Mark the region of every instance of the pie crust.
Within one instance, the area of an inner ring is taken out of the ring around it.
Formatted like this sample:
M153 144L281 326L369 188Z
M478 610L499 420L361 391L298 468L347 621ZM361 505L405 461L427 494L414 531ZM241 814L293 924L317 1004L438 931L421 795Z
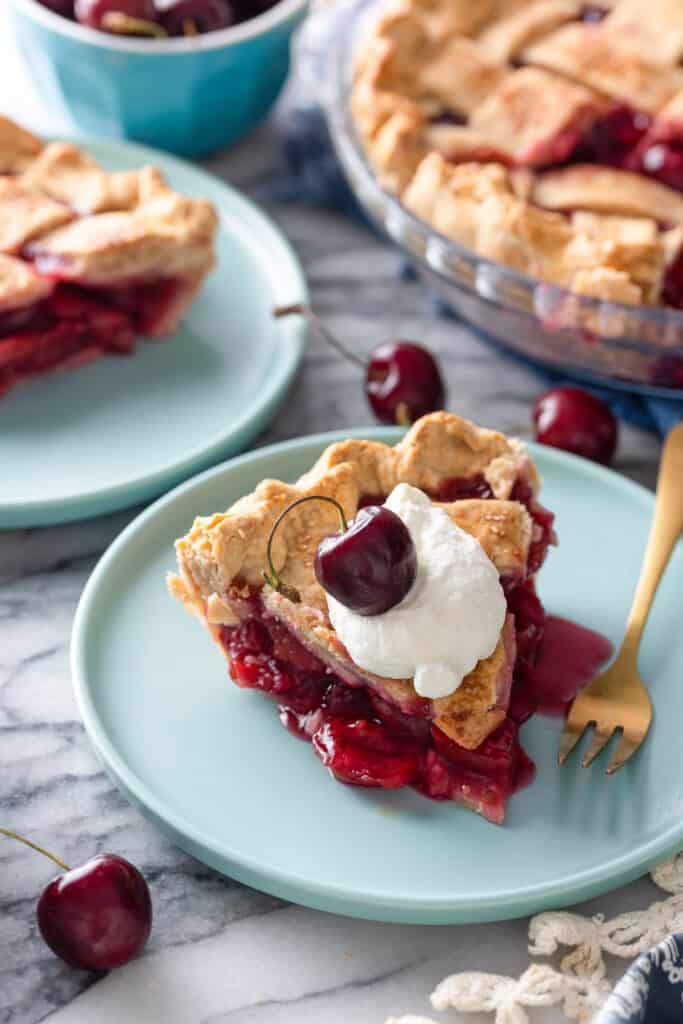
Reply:
M159 338L173 332L215 263L216 212L209 202L178 195L154 166L110 174L76 146L58 142L45 144L6 118L0 120L0 394L21 379L65 366L78 365L108 351L130 352L137 333Z
M445 235L484 256L534 278L611 301L648 305L673 304L683 308L683 292L675 283L680 279L681 239L670 231L681 225L683 198L683 5L675 0L600 0L594 5L571 0L395 0L386 5L357 54L350 106L366 153L383 186L399 195L407 209ZM611 218L611 236L586 230L585 213ZM631 226L635 218L645 220L647 240Z

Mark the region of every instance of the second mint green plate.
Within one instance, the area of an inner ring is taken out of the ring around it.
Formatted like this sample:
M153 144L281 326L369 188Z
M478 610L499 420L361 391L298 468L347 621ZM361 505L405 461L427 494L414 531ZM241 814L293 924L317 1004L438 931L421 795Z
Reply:
M536 716L522 730L523 743L539 767L535 783L512 798L505 826L497 827L455 805L432 802L410 790L391 792L344 787L329 775L307 744L296 740L281 727L274 706L260 694L241 690L229 682L224 658L203 629L166 593L164 575L174 567L173 540L186 532L194 517L223 510L266 476L295 480L337 435L323 435L272 447L237 458L192 480L157 502L126 529L100 561L81 598L72 637L72 667L79 708L95 749L113 779L142 812L196 858L249 885L310 907L372 919L416 923L458 923L502 919L575 903L631 880L683 845L683 776L680 757L683 716L683 632L680 627L683 580L683 549L675 553L655 603L642 650L641 669L655 704L654 726L640 753L612 779L599 763L584 771L575 757L560 771L556 759L561 722ZM541 571L541 594L549 610L599 630L618 643L625 623L652 512L652 495L612 472L550 448L531 447L544 478L543 501L556 512L560 544ZM397 432L369 429L355 436L397 440Z
M126 142L78 142L110 171L155 164L179 192L212 200L219 214L218 263L176 334L167 340L139 341L132 358L105 357L84 368L50 375L20 384L0 399L0 528L47 525L109 512L154 497L207 466L241 450L268 424L286 393L302 356L305 332L296 318L276 323L270 314L274 305L306 300L306 285L298 260L277 228L251 202L210 174L167 155Z

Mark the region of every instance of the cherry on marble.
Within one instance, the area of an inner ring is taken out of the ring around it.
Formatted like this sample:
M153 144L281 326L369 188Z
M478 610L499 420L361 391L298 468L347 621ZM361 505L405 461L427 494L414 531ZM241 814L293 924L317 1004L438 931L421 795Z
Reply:
M345 358L362 369L365 375L365 396L380 422L407 426L427 413L443 409L446 399L446 390L438 364L430 352L422 346L412 341L400 340L382 342L372 350L367 361L351 351L336 338L314 312L304 305L297 304L274 309L274 316L299 315L305 317L324 340Z
M579 388L571 387L558 387L545 392L536 401L533 411L536 440L543 444L562 449L603 464L610 464L615 453L618 439L618 423L608 406L596 396Z
M114 854L105 854L94 857L78 867L71 868L61 859L24 837L10 830L0 828L0 834L19 841L52 860L63 871L43 889L37 907L37 922L43 939L53 952L71 966L92 971L106 971L126 964L140 952L149 937L152 920L152 905L148 886L142 874L126 859Z
M427 413L443 408L445 401L445 389L439 369L433 356L422 346L410 341L386 341L377 346L371 353L367 368L366 385L366 394L375 414L382 422L408 425Z

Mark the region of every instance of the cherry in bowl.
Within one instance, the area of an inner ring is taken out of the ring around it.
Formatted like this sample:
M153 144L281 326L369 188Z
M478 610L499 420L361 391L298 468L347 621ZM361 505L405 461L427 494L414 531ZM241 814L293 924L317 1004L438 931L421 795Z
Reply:
M154 25L157 19L157 15L154 0L75 0L74 10L76 21L88 27L101 30L108 30L112 23L109 19L114 18L116 23L116 19L129 19Z
M161 23L170 36L185 36L191 34L202 34L227 28L234 24L237 20L235 9L227 0L176 0L173 4L163 10L160 16Z

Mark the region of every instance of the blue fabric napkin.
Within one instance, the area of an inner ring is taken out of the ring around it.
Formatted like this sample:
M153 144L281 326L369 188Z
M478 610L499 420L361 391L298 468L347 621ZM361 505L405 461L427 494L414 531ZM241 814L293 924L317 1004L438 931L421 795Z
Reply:
M267 182L265 188L269 197L278 201L337 210L369 224L348 185L334 153L322 110L314 106L304 107L291 105L283 107L275 121L284 159L281 171ZM683 389L677 399L646 397L628 391L597 387L592 384L587 389L605 399L616 415L633 424L664 436L672 426L683 419ZM586 388L585 382L570 380L566 375L547 370L507 351L506 356L520 360L531 367L548 386L570 382ZM435 306L441 315L455 316L453 312L435 299Z
M674 934L638 958L619 983L593 1024L680 1024L683 1019L683 934Z

